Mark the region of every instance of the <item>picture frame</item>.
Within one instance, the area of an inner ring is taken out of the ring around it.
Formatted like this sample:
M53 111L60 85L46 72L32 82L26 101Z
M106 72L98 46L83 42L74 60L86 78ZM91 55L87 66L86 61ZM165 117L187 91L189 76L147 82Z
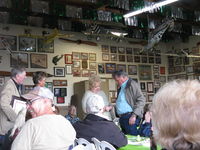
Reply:
M83 69L82 72L82 77L89 77L89 74L90 76L89 70Z
M36 52L36 39L31 37L19 36L19 51L32 52Z
M97 75L97 71L95 70L89 70L89 72L90 76L94 74L95 75Z
M6 35L0 35L0 40L4 42L3 43L5 43L7 45L8 49L10 49L12 51L17 51L17 37L16 36ZM0 50L6 50L6 47L1 43L3 42L0 42Z
M113 54L117 53L117 47L115 46L111 46L110 49L110 53L115 53Z
M49 90L53 92L53 83L51 82L45 82L45 87L49 89Z
M30 56L31 68L45 68L46 70L47 66L47 54L39 54L31 53Z
M151 65L138 65L139 79L142 80L152 80L152 70Z
M160 76L160 82L165 83L166 83L166 76Z
M40 38L37 40L38 44L38 52L49 53L54 53L54 40L53 39L50 41L45 40L47 39L42 39Z
M140 82L140 87L142 91L146 91L146 83L144 82Z
M119 59L118 58L119 62L125 62L125 55L118 55Z
M98 73L100 74L104 74L105 72L105 64L103 63L98 63Z
M133 54L132 48L128 47L126 49L126 54Z
M65 77L65 67L54 67L54 76L57 77Z
M107 45L101 45L101 48L102 52L107 52L108 54L109 50L109 46Z
M79 69L72 69L73 78L74 77L81 77L81 70Z
M147 63L147 57L146 56L142 56L141 59L142 63Z
M86 60L82 60L82 67L83 69L87 69L88 67L88 61Z
M56 100L57 104L64 104L65 102L65 97L56 97Z
M65 70L67 75L71 75L72 73L72 66L70 65L65 65Z
M89 62L89 68L92 69L96 69L96 62Z
M78 60L80 60L80 53L78 52L72 52L72 59L73 61Z
M118 71L121 70L125 72L126 72L126 65L124 64L117 64L117 69Z
M117 61L117 54L110 54L110 60L113 61Z
M5 77L0 76L0 86L3 86L5 83Z
M123 47L118 47L118 54L125 54L125 48Z
M155 57L155 60L156 64L161 64L161 57Z
M109 54L107 53L102 53L102 60L105 61L109 61Z
M65 59L65 64L72 64L73 63L72 60L72 54L66 54L64 55Z
M134 55L140 55L140 52L143 50L140 48L133 48L133 51Z
M148 62L154 64L155 60L154 62L154 57L148 57Z
M133 62L133 56L131 55L126 55L127 60L126 58L127 62Z
M67 88L54 88L54 96L59 97L63 97L67 96Z
M80 68L80 61L73 61L73 68Z
M165 67L160 67L160 75L165 75Z
M147 92L149 93L153 93L154 91L154 86L153 82L147 82Z
M96 53L89 53L89 60L92 61L96 61Z
M28 68L28 54L26 53L11 53L10 56L10 66L13 67L19 66L23 67Z
M193 67L194 66L186 66L186 73L193 73L194 72Z
M153 101L154 94L148 94L148 101L146 102L152 103Z
M112 73L116 71L116 64L114 63L107 63L105 64L106 72L107 74Z
M137 75L137 66L135 65L128 65L128 74L131 75Z
M67 80L53 80L53 86L67 86Z
M88 53L81 53L81 59L84 60L88 60Z

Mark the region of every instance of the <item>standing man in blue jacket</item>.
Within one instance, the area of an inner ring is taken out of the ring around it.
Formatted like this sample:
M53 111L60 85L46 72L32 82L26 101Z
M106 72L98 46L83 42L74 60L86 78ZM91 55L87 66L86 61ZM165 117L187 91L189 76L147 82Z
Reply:
M119 122L122 129L122 130L125 134L138 135L138 132L137 127L140 123L141 119L143 116L143 109L145 105L145 101L146 101L140 88L137 82L136 82L127 76L129 75L125 72L120 70L113 73L113 77L117 83L118 85L118 94L116 102L116 111L119 117L120 117Z

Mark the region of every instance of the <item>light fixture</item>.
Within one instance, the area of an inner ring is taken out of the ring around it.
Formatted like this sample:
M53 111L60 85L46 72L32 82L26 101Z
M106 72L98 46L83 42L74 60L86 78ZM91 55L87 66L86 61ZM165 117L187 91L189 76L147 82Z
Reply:
M126 32L127 31L116 29L110 29L109 32L110 33L113 35L120 37L123 37L129 34Z
M166 1L159 2L154 4L154 5L143 8L136 11L131 12L124 15L122 16L125 18L131 17L145 12L150 11L154 9L156 9L163 6L167 5L174 2L179 1L177 0L164 0Z

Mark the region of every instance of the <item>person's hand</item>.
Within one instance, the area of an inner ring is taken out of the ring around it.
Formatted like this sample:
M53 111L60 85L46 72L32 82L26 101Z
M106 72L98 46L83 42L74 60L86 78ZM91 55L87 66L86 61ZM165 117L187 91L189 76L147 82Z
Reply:
M133 114L129 119L129 125L131 125L135 124L136 119L136 115Z
M104 109L104 110L108 112L114 107L112 106L105 106Z
M145 122L150 123L151 119L151 115L149 111L147 113L146 111L145 118Z

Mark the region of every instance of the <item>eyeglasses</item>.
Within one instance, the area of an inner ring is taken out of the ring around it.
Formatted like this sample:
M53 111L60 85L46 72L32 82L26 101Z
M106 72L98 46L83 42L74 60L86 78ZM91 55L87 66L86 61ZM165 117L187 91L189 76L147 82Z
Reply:
M30 100L26 102L26 105L32 105L33 102L42 98L43 97L37 97L37 98Z

